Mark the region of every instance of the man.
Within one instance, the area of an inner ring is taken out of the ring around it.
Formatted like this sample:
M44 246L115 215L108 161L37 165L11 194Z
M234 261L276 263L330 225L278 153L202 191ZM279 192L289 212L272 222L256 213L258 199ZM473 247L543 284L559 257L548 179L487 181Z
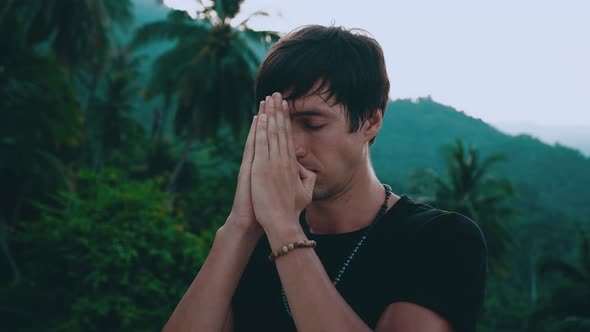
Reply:
M480 230L473 221L459 214L440 210L414 202L407 196L393 194L389 186L381 183L372 168L369 149L380 129L388 99L389 87L382 51L375 39L337 27L308 26L288 34L271 48L260 69L256 84L256 95L261 102L246 142L233 207L225 224L217 231L214 243L206 261L165 327L165 331L330 331L462 332L474 330L483 299L486 267L486 246Z

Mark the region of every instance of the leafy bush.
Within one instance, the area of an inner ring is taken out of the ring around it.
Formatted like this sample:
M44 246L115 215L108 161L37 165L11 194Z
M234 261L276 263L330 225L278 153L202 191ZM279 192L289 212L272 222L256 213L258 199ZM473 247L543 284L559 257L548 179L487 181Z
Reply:
M170 196L160 190L162 179L153 179L142 182L132 181L114 170L106 170L99 173L81 172L79 194L60 193L61 210L42 206L42 218L23 228L18 237L19 259L24 265L25 283L6 291L2 296L11 296L14 323L30 325L26 330L67 331L153 331L161 329L198 271L209 249L209 242L185 230L185 225L179 222L171 215Z

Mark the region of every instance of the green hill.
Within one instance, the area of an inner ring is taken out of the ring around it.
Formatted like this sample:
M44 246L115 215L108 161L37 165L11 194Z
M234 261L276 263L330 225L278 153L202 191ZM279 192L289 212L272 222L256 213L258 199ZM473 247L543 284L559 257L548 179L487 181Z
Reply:
M495 168L498 175L506 176L513 181L520 196L515 203L527 208L558 209L584 220L590 216L590 160L579 151L559 145L551 146L527 135L509 136L479 119L473 118L451 107L440 104L429 98L420 98L415 101L407 99L392 101L386 110L383 127L371 152L376 172L382 177L402 185L406 184L408 174L415 169L428 168L442 171L446 168L439 151L440 146L453 143L456 137L462 138L467 144L475 144L483 155L491 153L504 153L510 161Z

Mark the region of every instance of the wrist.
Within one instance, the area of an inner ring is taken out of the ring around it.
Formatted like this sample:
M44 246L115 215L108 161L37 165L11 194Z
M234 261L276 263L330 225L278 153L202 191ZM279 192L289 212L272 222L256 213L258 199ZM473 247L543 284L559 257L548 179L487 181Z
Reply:
M293 223L284 226L276 227L271 227L264 230L266 234L272 251L275 251L284 245L295 242L303 240L308 240L301 226L297 223Z
M264 231L262 227L254 220L253 222L241 222L229 216L224 225L217 230L217 234L231 234L232 237L255 240L259 240L262 235L264 235Z

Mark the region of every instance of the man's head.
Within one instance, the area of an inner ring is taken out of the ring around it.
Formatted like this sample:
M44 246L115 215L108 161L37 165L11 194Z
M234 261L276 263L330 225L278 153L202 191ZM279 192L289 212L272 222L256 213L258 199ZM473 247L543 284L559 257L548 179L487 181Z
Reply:
M368 146L372 144L381 126L382 117L387 105L390 84L387 76L382 49L377 42L362 31L345 29L340 27L305 26L288 34L272 46L261 66L256 81L256 97L259 101L275 92L281 92L290 105L295 148L298 161L306 168L316 171L317 176L314 199L327 198L345 188L354 178L354 172L366 163Z
M290 91L287 99L292 100L328 89L330 97L334 96L336 103L340 103L344 106L351 133L359 129L364 121L374 112L378 111L384 114L387 104L390 85L385 66L383 52L379 44L362 30L350 30L340 27L327 27L316 25L300 27L285 36L272 46L261 66L256 81L256 100L259 101L276 91L283 92Z

